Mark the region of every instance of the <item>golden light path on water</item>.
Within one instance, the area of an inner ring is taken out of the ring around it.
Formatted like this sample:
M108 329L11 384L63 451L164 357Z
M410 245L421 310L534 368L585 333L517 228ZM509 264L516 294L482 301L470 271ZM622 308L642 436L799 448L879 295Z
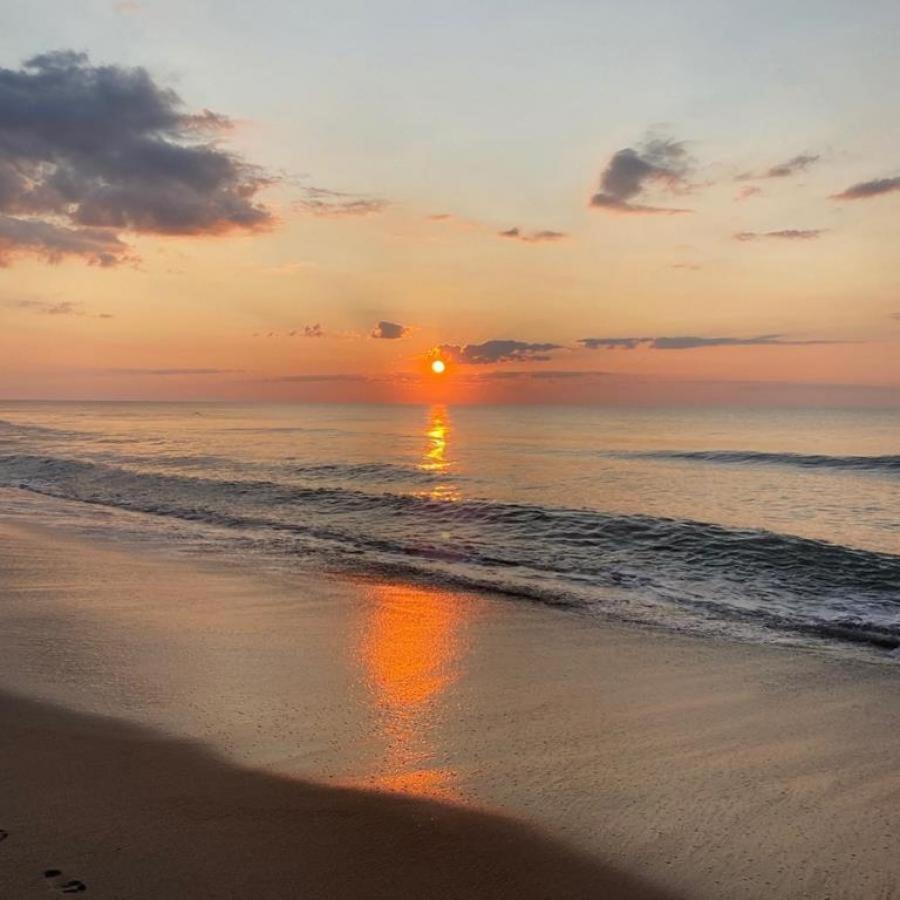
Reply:
M376 708L377 735L385 750L372 783L379 789L458 800L454 785L456 778L453 769L440 764L435 729L439 726L443 696L459 674L465 647L460 631L471 614L471 606L449 592L406 585L384 584L373 587L360 633L358 660ZM452 464L448 454L451 426L446 406L436 405L428 410L421 470L434 473L447 473ZM450 501L461 499L458 489L450 483L438 483L426 494L430 499Z
M421 471L448 476L453 465L449 454L449 446L452 432L450 418L445 405L435 405L429 409L425 435L426 442L422 460L419 464ZM448 481L442 481L434 485L426 494L430 499L452 501L461 499L461 495L457 487Z

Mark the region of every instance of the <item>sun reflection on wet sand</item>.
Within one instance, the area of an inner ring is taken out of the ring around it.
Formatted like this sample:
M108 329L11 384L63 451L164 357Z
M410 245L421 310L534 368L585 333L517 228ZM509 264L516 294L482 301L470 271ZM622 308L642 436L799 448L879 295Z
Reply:
M429 409L425 435L426 443L422 461L418 467L424 471L448 476L452 463L448 455L448 450L451 431L451 422L446 406L436 405ZM430 499L452 501L461 499L461 494L454 484L442 482L434 485L426 494Z
M366 613L359 648L359 658L367 685L375 704L377 735L385 749L374 776L367 784L381 789L458 800L454 785L457 776L452 769L440 764L434 734L441 717L443 694L458 675L464 644L462 629L470 613L464 599L439 591L401 585L379 585L372 590L371 604Z

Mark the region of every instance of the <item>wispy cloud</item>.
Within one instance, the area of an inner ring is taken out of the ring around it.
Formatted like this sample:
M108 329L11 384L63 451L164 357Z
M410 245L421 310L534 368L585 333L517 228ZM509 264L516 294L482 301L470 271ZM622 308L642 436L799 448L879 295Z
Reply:
M778 333L748 337L713 337L689 336L635 337L593 337L578 340L585 348L593 350L614 350L618 349L633 350L641 346L657 350L687 350L707 347L764 346L799 346L846 343L842 341L820 340L800 340L790 339Z
M545 361L551 358L549 352L565 348L561 345L553 343L531 343L506 339L495 339L480 344L456 345L447 344L439 346L438 351L462 363L476 365L516 361Z
M763 239L790 240L806 241L816 239L826 232L824 229L809 229L805 230L797 229L786 229L766 232L755 232L747 231L736 233L734 239L743 242L748 242Z
M62 51L35 56L18 69L0 68L0 260L7 263L14 255L31 254L55 260L74 255L107 267L129 257L122 232L176 235L216 235L235 230L252 231L268 228L274 222L271 213L254 198L272 179L210 141L209 136L229 128L229 119L206 110L198 114L186 113L178 94L157 84L144 68L93 65L85 54Z
M368 376L360 374L336 373L338 374L326 373L314 373L310 374L303 374L279 376L259 380L266 383L307 383L330 382L365 382L370 380Z
M568 237L567 233L551 230L525 231L517 227L515 227L498 232L498 236L502 238L509 239L531 244L557 242Z
M350 217L364 217L381 213L390 205L389 201L381 198L343 192L312 186L305 186L300 189L303 196L295 202L295 208L319 217L333 218Z
M8 308L17 309L41 315L54 316L65 316L107 319L112 319L113 315L109 313L92 313L86 310L81 303L69 301L46 301L30 299L21 299L0 302L0 306Z
M320 338L325 336L325 331L319 323L316 323L311 325L305 325L298 329L294 329L288 332L288 337L293 337L298 336L308 338Z
M871 198L894 192L900 191L900 177L887 177L854 184L838 194L832 195L832 199L843 200L855 200Z
M758 180L778 178L786 178L804 172L821 159L820 155L804 153L795 156L783 162L774 165L760 172L747 172L737 176L736 180L742 181L749 180Z
M495 371L484 373L478 373L474 376L480 380L519 380L523 379L552 380L586 379L607 377L608 373L595 370L536 370Z
M633 202L650 188L655 187L671 192L683 192L686 188L691 162L683 143L664 138L650 138L636 149L630 147L617 151L611 158L601 176L599 190L592 196L589 206L613 212L632 214L679 214L691 211L686 209L662 207Z
M406 326L400 324L387 321L379 321L370 334L371 337L377 339L394 340L399 339L409 334L410 329Z
M206 368L112 368L101 370L100 374L115 376L159 376L163 377L174 376L205 376L227 374L237 374L244 371L240 369Z
M753 197L762 195L763 191L760 187L753 185L745 185L738 190L734 200L744 201Z

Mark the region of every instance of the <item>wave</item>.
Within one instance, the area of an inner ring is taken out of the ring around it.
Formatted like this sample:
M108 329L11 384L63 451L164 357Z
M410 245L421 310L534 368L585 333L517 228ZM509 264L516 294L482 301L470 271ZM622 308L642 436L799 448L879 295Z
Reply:
M258 536L275 535L288 553L322 553L329 561L367 571L389 569L603 612L656 604L697 620L742 622L889 647L900 646L900 556L760 530L741 530L700 522L642 515L619 515L592 510L479 500L445 501L408 493L372 492L352 487L301 485L265 479L235 481L190 474L139 472L113 465L56 457L15 454L0 457L0 484L67 499L227 527Z
M784 452L739 451L727 450L723 451L646 451L614 453L618 458L650 459L740 464L762 464L785 465L807 468L813 468L891 472L900 472L900 455L882 455L870 456L807 454Z

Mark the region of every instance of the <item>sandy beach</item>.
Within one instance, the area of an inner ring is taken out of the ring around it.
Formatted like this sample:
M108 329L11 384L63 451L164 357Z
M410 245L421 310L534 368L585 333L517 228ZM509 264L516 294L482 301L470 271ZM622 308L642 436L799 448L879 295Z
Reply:
M0 535L0 897L27 898L67 890L101 898L290 897L495 897L890 898L900 890L900 682L893 664L863 664L809 651L689 638L589 621L577 615L497 598L408 585L278 577L216 562L189 564L152 551L4 524Z

